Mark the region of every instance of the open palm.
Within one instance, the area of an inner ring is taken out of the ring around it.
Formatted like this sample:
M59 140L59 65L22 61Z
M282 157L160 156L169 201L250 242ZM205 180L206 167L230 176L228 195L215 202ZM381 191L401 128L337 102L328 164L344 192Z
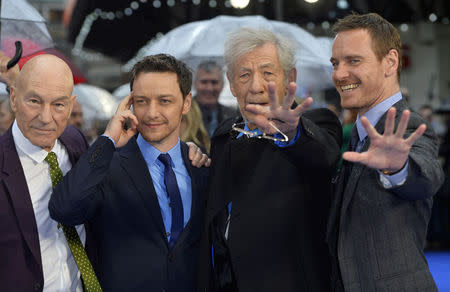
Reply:
M356 152L344 152L343 159L353 162L358 162L372 168L386 171L390 173L400 171L407 161L410 150L415 141L422 136L426 129L426 125L422 123L409 137L404 138L410 115L409 110L403 111L401 118L396 131L394 133L396 108L390 108L387 114L384 133L380 135L365 117L361 117L361 122L365 129L370 140L370 148L365 152L360 153Z

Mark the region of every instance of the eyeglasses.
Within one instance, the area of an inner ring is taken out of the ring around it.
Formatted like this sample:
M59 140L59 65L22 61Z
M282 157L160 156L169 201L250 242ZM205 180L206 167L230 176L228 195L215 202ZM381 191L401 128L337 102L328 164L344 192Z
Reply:
M276 137L272 135L269 135L265 133L260 134L255 132L244 130L245 123L243 122L240 123L234 123L232 126L232 130L236 131L245 135L249 138L267 139L270 140L280 142L287 142L289 141L288 137L271 122L268 123L283 137Z

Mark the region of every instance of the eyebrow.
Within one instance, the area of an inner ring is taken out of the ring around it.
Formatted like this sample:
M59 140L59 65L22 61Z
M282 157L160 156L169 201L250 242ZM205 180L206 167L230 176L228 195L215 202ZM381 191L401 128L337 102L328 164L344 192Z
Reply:
M349 56L344 56L343 60L344 59L347 60L356 58L361 59L365 58L364 57L360 55L347 55ZM337 58L331 57L330 60L330 62L337 61Z
M31 96L36 97L40 99L42 102L43 98L36 92L34 91L30 91L25 94L26 97L30 97ZM52 101L52 102L64 100L69 99L69 97L67 96L61 96L59 97Z
M155 97L158 98L174 97L175 97L174 95L170 94L166 93L168 94L161 94ZM148 99L146 100L150 99L149 97L140 95L133 95L133 98L137 98Z
M265 63L258 66L258 69L271 68L272 68L272 69L276 67L274 63L268 62L270 63ZM238 72L245 71L251 71L251 69L247 67L243 66L239 68Z

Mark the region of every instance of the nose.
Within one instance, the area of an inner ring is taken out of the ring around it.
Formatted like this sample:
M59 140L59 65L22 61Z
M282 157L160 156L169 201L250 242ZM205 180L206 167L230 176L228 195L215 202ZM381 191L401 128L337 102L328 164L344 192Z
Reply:
M51 105L49 104L44 104L41 109L40 116L40 121L46 124L50 123L53 119L52 111L51 109Z
M252 94L260 94L264 92L265 81L259 72L256 72L256 73L252 75L251 80L250 88L249 89Z
M344 65L338 64L340 65L335 65L333 71L332 76L334 81L345 80L349 75L348 70L346 69Z
M148 106L147 112L147 116L151 119L153 119L157 117L159 113L159 111L158 107L157 102L153 101L151 101Z

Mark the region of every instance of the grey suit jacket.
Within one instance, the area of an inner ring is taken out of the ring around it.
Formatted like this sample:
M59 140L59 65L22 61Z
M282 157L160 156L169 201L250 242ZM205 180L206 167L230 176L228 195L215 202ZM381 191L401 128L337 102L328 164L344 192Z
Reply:
M404 184L390 189L385 189L380 182L377 170L368 168L361 164L354 164L345 186L343 175L351 163L344 163L342 171L337 183L336 195L333 201L328 224L327 237L331 253L338 264L345 291L393 291L438 291L430 273L423 251L425 243L427 226L430 216L433 196L443 182L443 172L437 160L438 147L436 137L429 126L424 135L415 142L410 151L409 160L408 176ZM412 113L405 136L409 136L424 121L417 113ZM397 108L396 124L398 124L403 110L408 109L405 100L401 100L393 106ZM378 132L384 132L386 112L375 127ZM371 142L367 139L362 151L367 151Z

